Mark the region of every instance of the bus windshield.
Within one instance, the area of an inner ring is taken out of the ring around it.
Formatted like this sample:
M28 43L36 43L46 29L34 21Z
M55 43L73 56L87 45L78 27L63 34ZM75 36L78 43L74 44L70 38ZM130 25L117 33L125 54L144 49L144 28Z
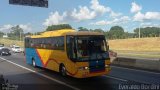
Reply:
M71 46L73 47L67 49L73 49L69 51L71 52L67 54L73 54L71 55L70 55L72 59L73 59L77 61L81 61L96 60L103 60L107 58L109 58L108 54L107 50L108 52L108 49L105 38L104 36L75 36L74 39L75 40L70 42L73 42L70 44L72 44Z

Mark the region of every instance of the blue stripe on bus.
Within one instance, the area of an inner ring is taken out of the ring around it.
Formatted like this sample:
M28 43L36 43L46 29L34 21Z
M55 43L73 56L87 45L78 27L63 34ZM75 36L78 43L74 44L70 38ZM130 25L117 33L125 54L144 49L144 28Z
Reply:
M89 68L91 69L89 69L91 74L93 72L104 71L105 69L105 59L97 60L99 59L93 61L91 61L93 60L89 61ZM109 52L107 52L106 55L106 57L109 57Z
M41 60L36 51L36 49L32 48L25 48L26 62L28 64L32 64L32 59L33 57L37 66L43 67L43 62L42 64Z
M96 72L105 70L105 60L97 60L93 61L89 61L89 67L90 69L89 68L90 72Z

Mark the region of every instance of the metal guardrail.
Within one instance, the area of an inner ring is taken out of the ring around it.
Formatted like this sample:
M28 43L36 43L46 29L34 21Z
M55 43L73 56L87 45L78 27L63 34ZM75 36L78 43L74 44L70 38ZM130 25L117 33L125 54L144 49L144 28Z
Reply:
M129 67L133 67L141 69L151 70L156 71L160 71L160 59L148 59L134 58L118 57L116 58L111 61L112 65L116 65Z

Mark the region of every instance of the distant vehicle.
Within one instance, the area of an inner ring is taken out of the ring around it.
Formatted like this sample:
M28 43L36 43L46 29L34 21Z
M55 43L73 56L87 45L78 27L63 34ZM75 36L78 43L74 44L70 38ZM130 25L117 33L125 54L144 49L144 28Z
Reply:
M10 48L12 48L16 46L17 45L14 44L10 45Z
M109 56L112 57L117 57L117 53L112 50L109 50Z
M0 49L4 48L4 44L0 44Z
M117 56L117 53L115 51L111 50L109 50L109 55L111 63L115 62L113 61L116 60Z
M1 56L6 55L11 55L10 50L7 48L4 48L0 49L0 54Z
M60 30L52 31L45 32L40 35L36 35L28 37L25 38L25 47L26 63L30 64L36 67L36 66L45 68L59 72L64 76L68 75L73 77L80 78L84 78L98 76L109 74L110 70L111 70L110 65L109 51L109 47L106 41L104 34L96 32L90 32L86 31L76 32L75 30L69 29L64 29Z
M22 48L21 48L18 46L14 46L13 45L12 50L14 53L19 53L23 52Z

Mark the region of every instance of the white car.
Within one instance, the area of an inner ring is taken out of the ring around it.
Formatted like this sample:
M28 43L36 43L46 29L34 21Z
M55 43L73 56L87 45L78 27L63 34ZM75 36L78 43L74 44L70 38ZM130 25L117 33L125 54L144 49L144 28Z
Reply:
M4 48L4 44L0 44L0 49Z
M15 53L19 53L23 52L22 48L21 48L18 46L14 46L12 49L13 52Z

